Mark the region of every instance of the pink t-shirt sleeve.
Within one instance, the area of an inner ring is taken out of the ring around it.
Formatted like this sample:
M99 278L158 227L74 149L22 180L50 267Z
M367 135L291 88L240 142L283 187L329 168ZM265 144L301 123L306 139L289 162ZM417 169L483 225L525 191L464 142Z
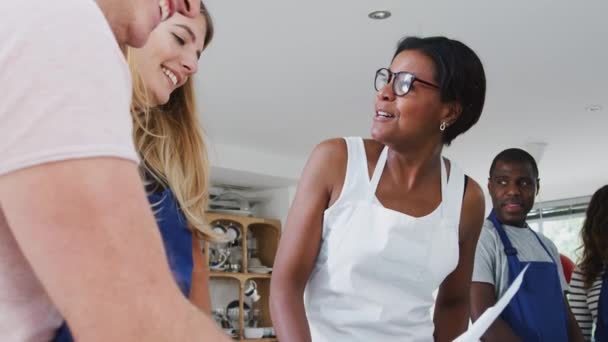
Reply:
M0 175L19 169L48 162L79 158L98 157L102 156L123 158L138 162L131 137L132 124L129 109L131 94L131 81L125 60L103 15L91 1L72 0L48 3L48 8L28 8L27 1L17 6L29 15L16 15L6 23L4 15L0 35L0 133Z

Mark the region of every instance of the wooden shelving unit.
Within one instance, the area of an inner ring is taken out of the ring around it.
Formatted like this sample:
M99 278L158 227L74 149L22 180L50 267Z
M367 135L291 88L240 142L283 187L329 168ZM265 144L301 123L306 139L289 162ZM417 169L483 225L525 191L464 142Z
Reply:
M216 279L229 279L237 281L239 285L239 337L234 339L239 341L276 342L277 338L248 339L244 337L244 332L245 324L244 320L245 286L249 280L254 280L258 286L257 289L261 299L256 303L256 307L260 309L259 327L268 327L272 326L272 322L270 318L269 301L270 284L271 274L252 273L248 271L248 243L247 238L248 234L252 234L256 238L257 246L257 256L264 266L273 267L276 253L281 232L281 224L279 220L242 216L213 212L208 212L206 217L209 224L219 223L226 226L230 224L241 228L242 254L242 263L241 272L219 271L211 271L210 276L211 280ZM209 243L205 242L205 250L209 251ZM210 253L205 253L208 259Z

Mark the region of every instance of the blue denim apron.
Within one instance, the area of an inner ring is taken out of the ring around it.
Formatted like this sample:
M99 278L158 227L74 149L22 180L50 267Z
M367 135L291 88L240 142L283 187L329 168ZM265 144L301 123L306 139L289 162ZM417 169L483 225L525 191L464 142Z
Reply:
M517 251L512 245L503 227L492 210L488 219L492 221L502 241L507 258L509 270L509 286L527 263L529 267L520 289L500 316L524 342L538 341L563 342L568 342L568 325L565 303L556 262L521 262L517 255ZM551 254L536 233L532 231L542 247L553 261Z
M187 225L187 221L179 207L177 200L169 189L149 193L148 198L149 202L152 206L162 238L168 261L175 280L184 295L188 299L192 280L193 261L192 256L192 235ZM71 333L65 322L59 329L55 337L54 342L72 342L73 340Z

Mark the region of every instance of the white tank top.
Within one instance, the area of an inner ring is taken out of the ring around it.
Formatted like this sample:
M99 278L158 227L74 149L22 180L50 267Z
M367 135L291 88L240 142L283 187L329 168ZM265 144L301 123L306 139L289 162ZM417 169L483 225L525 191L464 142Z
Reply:
M383 207L375 195L377 186L385 166L388 148L382 151L371 180L369 179L366 156L363 140L358 137L346 138L348 157L346 176L341 194L335 203L325 211L321 244L319 253L305 291L305 306L313 342L360 341L432 341L434 328L430 311L434 301L433 294L447 275L455 269L459 258L458 229L464 189L464 173L452 162L449 180L447 176L444 159L441 157L441 203L433 212L423 217L417 218Z

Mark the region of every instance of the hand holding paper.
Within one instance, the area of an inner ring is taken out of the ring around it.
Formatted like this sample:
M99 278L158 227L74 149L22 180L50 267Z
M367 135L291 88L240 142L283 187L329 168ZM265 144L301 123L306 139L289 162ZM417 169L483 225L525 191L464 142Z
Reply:
M472 326L470 326L468 330L456 339L453 342L477 342L506 307L519 289L523 281L523 277L529 265L527 265L520 273L505 293L495 305L487 309Z

